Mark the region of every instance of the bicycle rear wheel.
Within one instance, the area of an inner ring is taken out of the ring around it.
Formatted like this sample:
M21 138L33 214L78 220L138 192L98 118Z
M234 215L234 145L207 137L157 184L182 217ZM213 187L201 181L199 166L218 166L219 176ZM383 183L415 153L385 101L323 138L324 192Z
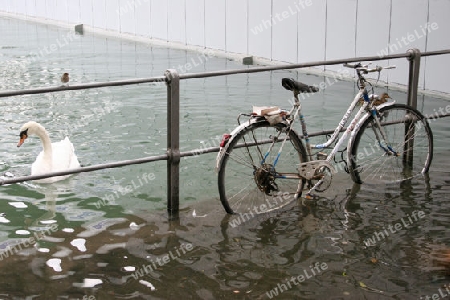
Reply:
M377 114L382 128L386 136L386 141L388 145L380 145L377 136L381 136L380 130L376 124L376 121L372 115L366 120L356 133L349 146L349 170L353 181L357 183L380 184L386 184L399 182L410 179L420 174L427 172L431 164L433 153L433 138L431 130L425 117L418 111L406 105L400 104L394 104L380 109ZM387 149L389 145L392 151L385 151L383 148Z
M267 212L281 207L298 198L301 194L305 181L299 177L297 168L300 163L306 162L306 152L302 142L295 131L291 130L287 133L282 126L270 126L268 122L260 122L249 125L245 128L231 141L225 154L219 163L218 185L221 203L228 213L248 213L252 215ZM281 155L277 158L278 151L287 134L288 139L283 147ZM275 146L269 151L272 144Z

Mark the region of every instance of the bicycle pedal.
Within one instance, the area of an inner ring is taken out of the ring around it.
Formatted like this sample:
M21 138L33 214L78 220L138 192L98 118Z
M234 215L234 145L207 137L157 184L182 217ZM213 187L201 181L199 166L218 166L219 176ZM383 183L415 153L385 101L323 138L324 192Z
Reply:
M326 160L328 156L326 153L322 152L319 152L316 154L317 160Z
M305 196L305 199L310 200L316 200L320 198L317 196L317 195L309 193L308 192Z

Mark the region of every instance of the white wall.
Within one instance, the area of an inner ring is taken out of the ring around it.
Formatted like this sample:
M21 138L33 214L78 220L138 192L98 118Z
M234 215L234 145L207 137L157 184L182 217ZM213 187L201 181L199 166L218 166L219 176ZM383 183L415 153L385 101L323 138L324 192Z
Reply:
M159 39L164 40L168 40L168 9L167 0L162 1L160 0L150 0L151 4L151 11L150 15L151 25L151 33L150 37Z
M190 45L199 46L204 46L205 40L205 0L188 0L189 5L186 6L186 44Z
M327 0L314 0L314 4L309 6L305 6L305 9L300 10L298 18L298 55L297 59L298 63L304 63L310 61L321 61L325 60L326 38L326 28L327 24L326 20L327 16ZM314 27L310 25L314 23Z
M248 6L246 1L238 0L228 0L226 3L226 26L225 31L226 51L234 53L248 53L247 43L248 39Z
M271 19L271 14L272 8L270 0L248 0L248 30L249 28L248 35L249 35L248 42L248 50L246 54L250 54L257 56L268 58L272 58L272 28L269 22L268 26L266 21ZM255 30L256 27L261 28L261 31Z
M449 19L450 7L450 1L430 0L430 19L439 24L439 29L428 36L427 45L427 51L432 51L444 49L450 49ZM450 92L450 86L447 73L450 66L450 55L443 56L426 58L422 65L425 65L425 82L424 84L426 89Z
M224 50L226 49L225 35L226 27L226 8L225 1L217 1L205 0L205 42L203 46L210 48Z
M177 42L185 44L186 42L186 2L189 0L168 0L168 11L170 12L168 15L168 40L170 41Z
M0 0L0 11L18 15L58 21L71 25L82 23L89 27L157 39L169 42L215 49L231 53L238 53L260 57L276 61L299 63L360 56L374 56L386 53L404 53L411 48L417 48L422 51L446 49L450 48L450 0L229 0L24 0ZM422 88L450 93L450 86L443 66L450 67L450 55L424 58L421 65L420 84ZM397 70L384 74L382 79L394 83L406 84L408 63L405 59L397 59L388 63L398 65ZM328 70L340 70L341 66L328 66ZM435 24L425 35L428 24Z

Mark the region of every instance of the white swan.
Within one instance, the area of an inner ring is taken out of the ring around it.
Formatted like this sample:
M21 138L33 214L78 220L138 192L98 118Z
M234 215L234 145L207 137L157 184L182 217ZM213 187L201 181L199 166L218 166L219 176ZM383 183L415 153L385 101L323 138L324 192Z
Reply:
M23 125L20 130L20 140L17 147L20 147L28 136L35 134L41 139L43 146L43 151L41 151L34 162L31 167L31 175L38 175L51 172L62 171L80 167L77 157L74 151L74 148L68 137L59 142L51 143L48 133L42 125L31 120ZM44 179L36 180L36 182L45 183L51 183L65 179L70 175L58 176Z

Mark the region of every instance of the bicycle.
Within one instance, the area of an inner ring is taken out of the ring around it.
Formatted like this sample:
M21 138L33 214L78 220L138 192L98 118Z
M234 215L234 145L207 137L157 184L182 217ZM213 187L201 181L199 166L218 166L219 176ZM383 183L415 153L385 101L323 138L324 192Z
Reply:
M308 190L305 197L315 199L315 193L325 191L331 184L333 174L337 172L332 162L341 145L348 136L346 164L345 170L349 173L353 181L360 184L387 184L400 182L428 172L432 160L433 150L433 136L427 120L419 111L409 106L391 101L387 101L388 95L383 98L374 94L372 84L365 79L364 74L395 68L395 66L369 68L369 66L360 63L343 65L355 69L357 76L358 92L333 133L324 144L311 144L298 94L318 92L318 88L287 78L282 78L282 86L294 93L294 102L291 110L285 110L274 107L255 108L251 114L241 113L238 118L238 126L229 134L223 135L216 163L220 200L227 213L261 213L277 209L302 196L303 190ZM300 121L302 137L292 128L296 120ZM354 116L348 127L344 127L355 108L360 105L359 109ZM249 118L244 123L239 120L244 116ZM332 149L328 154L324 153L324 149ZM369 86L372 92L369 96Z

